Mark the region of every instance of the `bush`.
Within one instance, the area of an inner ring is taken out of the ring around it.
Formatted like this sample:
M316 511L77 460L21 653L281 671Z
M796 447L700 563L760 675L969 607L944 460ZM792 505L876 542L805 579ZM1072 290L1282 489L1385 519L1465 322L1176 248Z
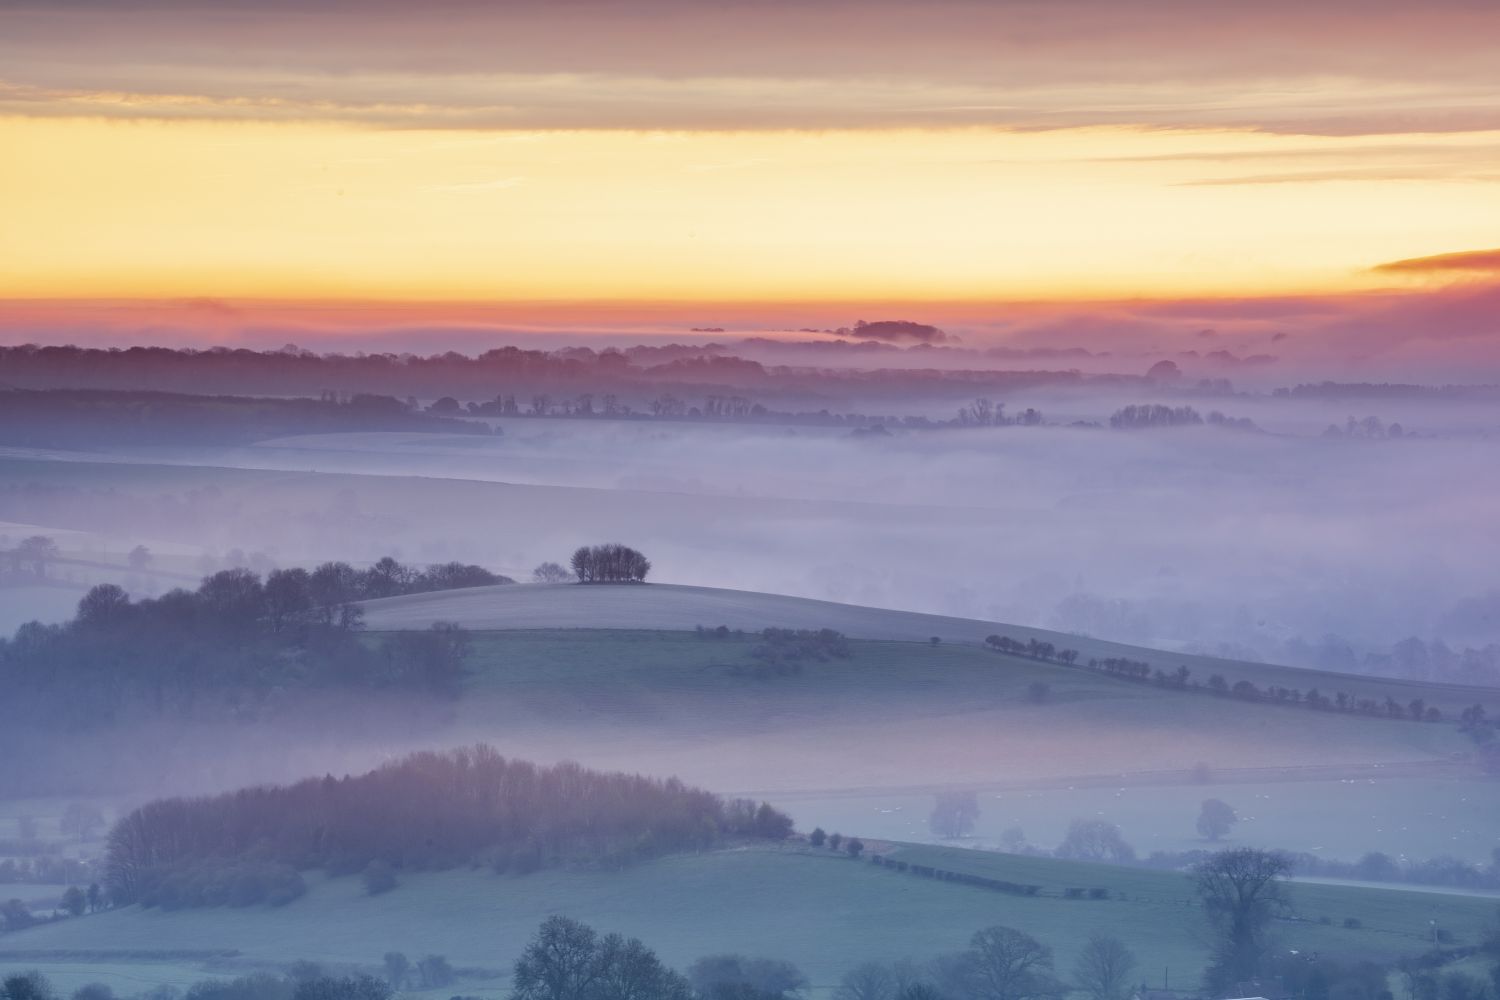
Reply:
M393 889L398 885L396 874L391 865L383 860L377 859L370 862L365 868L362 874L362 878L367 894L372 895L378 895Z

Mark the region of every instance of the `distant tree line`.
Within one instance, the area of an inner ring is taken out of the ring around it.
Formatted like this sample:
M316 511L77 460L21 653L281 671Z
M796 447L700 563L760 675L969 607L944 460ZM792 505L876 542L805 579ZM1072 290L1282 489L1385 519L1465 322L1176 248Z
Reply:
M1260 688L1246 679L1231 683L1219 674L1211 675L1205 684L1190 680L1191 670L1182 664L1169 673L1147 662L1124 657L1089 658L1085 668L1095 672L1139 683L1259 703L1302 707L1314 710L1420 722L1441 722L1444 718L1442 711L1416 697L1403 704L1388 696L1383 701L1352 696L1342 691L1325 694L1314 687L1307 691L1275 685ZM1033 639L1023 642L1006 636L990 635L985 640L987 646L1001 653L1074 666L1080 657L1077 650L1057 648L1050 642ZM1483 705L1475 704L1464 709L1457 718L1462 727L1482 746L1494 740L1494 727Z
M592 771L570 762L548 767L503 757L488 746L414 754L360 776L306 780L290 786L265 786L204 798L155 800L123 817L110 832L105 867L105 885L116 904L211 905L234 902L232 869L248 864L276 866L294 873L320 867L334 874L354 874L380 863L396 870L439 870L482 863L517 874L566 863L616 866L670 852L709 847L732 837L780 840L791 834L791 819L764 803L725 799L677 781Z
M1172 407L1161 404L1131 404L1117 411L1109 419L1110 427L1116 429L1148 429L1166 427L1195 426L1205 424L1234 430L1251 431L1259 429L1250 419L1229 417L1217 410L1209 412L1206 418L1191 406Z
M490 434L487 425L420 412L410 403L391 396L358 393L346 398L276 398L194 395L185 393L72 388L0 391L0 444L33 447L97 447L102 444L176 443L195 444L245 442L297 434L382 431L426 431L467 434Z

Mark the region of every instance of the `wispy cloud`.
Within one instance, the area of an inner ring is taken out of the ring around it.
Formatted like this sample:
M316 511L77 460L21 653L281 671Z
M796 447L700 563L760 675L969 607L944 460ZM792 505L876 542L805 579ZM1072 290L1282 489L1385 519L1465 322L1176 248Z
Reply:
M984 125L1028 129L1120 124L1173 128L1231 127L1325 136L1500 129L1500 6L1468 0L1432 0L1419 6L1390 0L1230 0L1210 5L1184 0L1068 0L1045 4L1016 0L937 0L919 5L893 0L772 0L751 4L673 0L474 3L442 0L424 4L223 0L210 6L163 0L59 4L21 1L0 4L0 60L10 86L0 93L0 111L17 114L311 119L401 127L731 129Z
M1412 274L1463 273L1500 274L1500 249L1458 252L1405 259L1381 264L1372 269L1377 272Z

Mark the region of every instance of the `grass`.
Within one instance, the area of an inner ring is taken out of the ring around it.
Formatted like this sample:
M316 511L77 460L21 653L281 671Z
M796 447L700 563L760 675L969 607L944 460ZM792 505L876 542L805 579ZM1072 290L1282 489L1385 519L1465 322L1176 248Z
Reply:
M730 951L787 958L807 972L818 996L825 996L845 971L864 960L924 959L962 947L975 929L998 923L1022 928L1056 949L1059 970L1067 971L1088 935L1099 930L1120 936L1139 956L1141 974L1157 982L1164 967L1178 984L1196 980L1206 955L1200 917L1185 876L933 847L894 845L895 857L1044 885L1046 897L1030 899L898 873L827 851L793 848L754 848L669 857L616 872L550 871L516 878L479 870L405 876L399 889L378 897L364 896L358 878L312 879L309 894L286 907L165 912L127 909L39 927L0 939L0 972L36 966L58 977L65 989L127 969L120 985L173 982L308 959L340 966L376 966L385 950L444 954L457 966L506 971L540 920L556 912L640 937L679 968L706 954ZM1385 959L1421 950L1432 918L1462 941L1471 939L1495 907L1494 901L1393 891L1298 885L1291 888L1298 920L1278 923L1281 946ZM509 984L503 977L466 979L458 989L466 995L500 997ZM176 952L236 950L237 956L207 964L153 953L165 942ZM1056 891L1068 886L1105 886L1114 898L1106 901L1063 900ZM1353 931L1339 925L1351 915L1365 926Z
M1246 679L1261 687L1316 688L1328 696L1341 690L1356 699L1393 697L1403 705L1418 697L1452 717L1476 701L1500 708L1500 695L1494 689L1347 674L1167 652L1050 631L984 621L864 607L778 595L700 587L654 584L645 586L512 585L397 597L365 602L367 626L374 630L422 628L438 620L455 621L473 629L498 630L539 628L615 630L633 628L683 631L721 625L754 633L766 627L832 628L856 638L922 643L935 636L946 643L980 647L989 634L1003 634L1022 641L1034 638L1077 650L1084 664L1091 658L1124 657L1143 660L1169 673L1184 665L1201 684L1217 673L1230 685Z
M1440 761L1468 747L1455 727L1326 714L1173 691L955 644L853 641L851 659L808 663L799 675L756 678L747 642L698 639L690 633L611 630L520 630L476 634L469 691L457 707L454 732L495 743L504 753L681 777L725 794L754 793L789 810L804 830L817 826L896 840L930 840L925 821L936 791L953 787L977 790L982 812L975 842L994 846L1005 829L1020 825L1032 843L1053 847L1073 817L1102 817L1119 824L1140 852L1204 847L1193 828L1202 799L1223 798L1244 816L1230 842L1305 851L1350 860L1372 850L1420 860L1446 853L1483 863L1500 843L1500 804L1489 782L1442 762L1437 775L1402 775L1400 762ZM1035 682L1051 686L1046 704L1027 700ZM1300 780L1307 765L1325 767L1318 780ZM1209 765L1205 781L1191 772L1199 762Z

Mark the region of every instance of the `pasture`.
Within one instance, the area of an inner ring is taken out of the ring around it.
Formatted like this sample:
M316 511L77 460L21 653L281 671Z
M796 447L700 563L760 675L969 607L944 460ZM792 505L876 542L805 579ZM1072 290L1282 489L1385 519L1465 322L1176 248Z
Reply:
M66 989L100 979L128 989L282 966L303 958L338 968L374 968L387 950L442 954L472 974L445 992L499 998L508 992L508 969L534 928L548 915L563 913L604 929L639 936L679 968L706 954L730 951L789 959L808 975L816 997L826 997L845 971L862 961L909 957L919 962L962 947L974 930L994 923L1021 927L1055 949L1059 970L1066 974L1089 933L1103 931L1119 936L1138 954L1140 978L1159 984L1164 971L1179 985L1195 981L1207 955L1200 917L1186 876L912 845L877 845L892 857L1042 885L1042 896L1029 898L902 873L836 853L789 845L672 856L619 871L548 871L522 876L498 876L484 869L404 875L398 889L375 898L364 895L358 878L313 878L307 895L283 907L165 912L128 908L42 926L0 938L0 971L40 968ZM1494 901L1455 896L1315 885L1293 885L1293 908L1277 926L1278 945L1342 955L1392 957L1422 950L1433 919L1460 941L1470 941L1495 908ZM1107 888L1107 900L1064 899L1063 889L1076 886ZM1363 926L1353 930L1341 926L1351 916Z

